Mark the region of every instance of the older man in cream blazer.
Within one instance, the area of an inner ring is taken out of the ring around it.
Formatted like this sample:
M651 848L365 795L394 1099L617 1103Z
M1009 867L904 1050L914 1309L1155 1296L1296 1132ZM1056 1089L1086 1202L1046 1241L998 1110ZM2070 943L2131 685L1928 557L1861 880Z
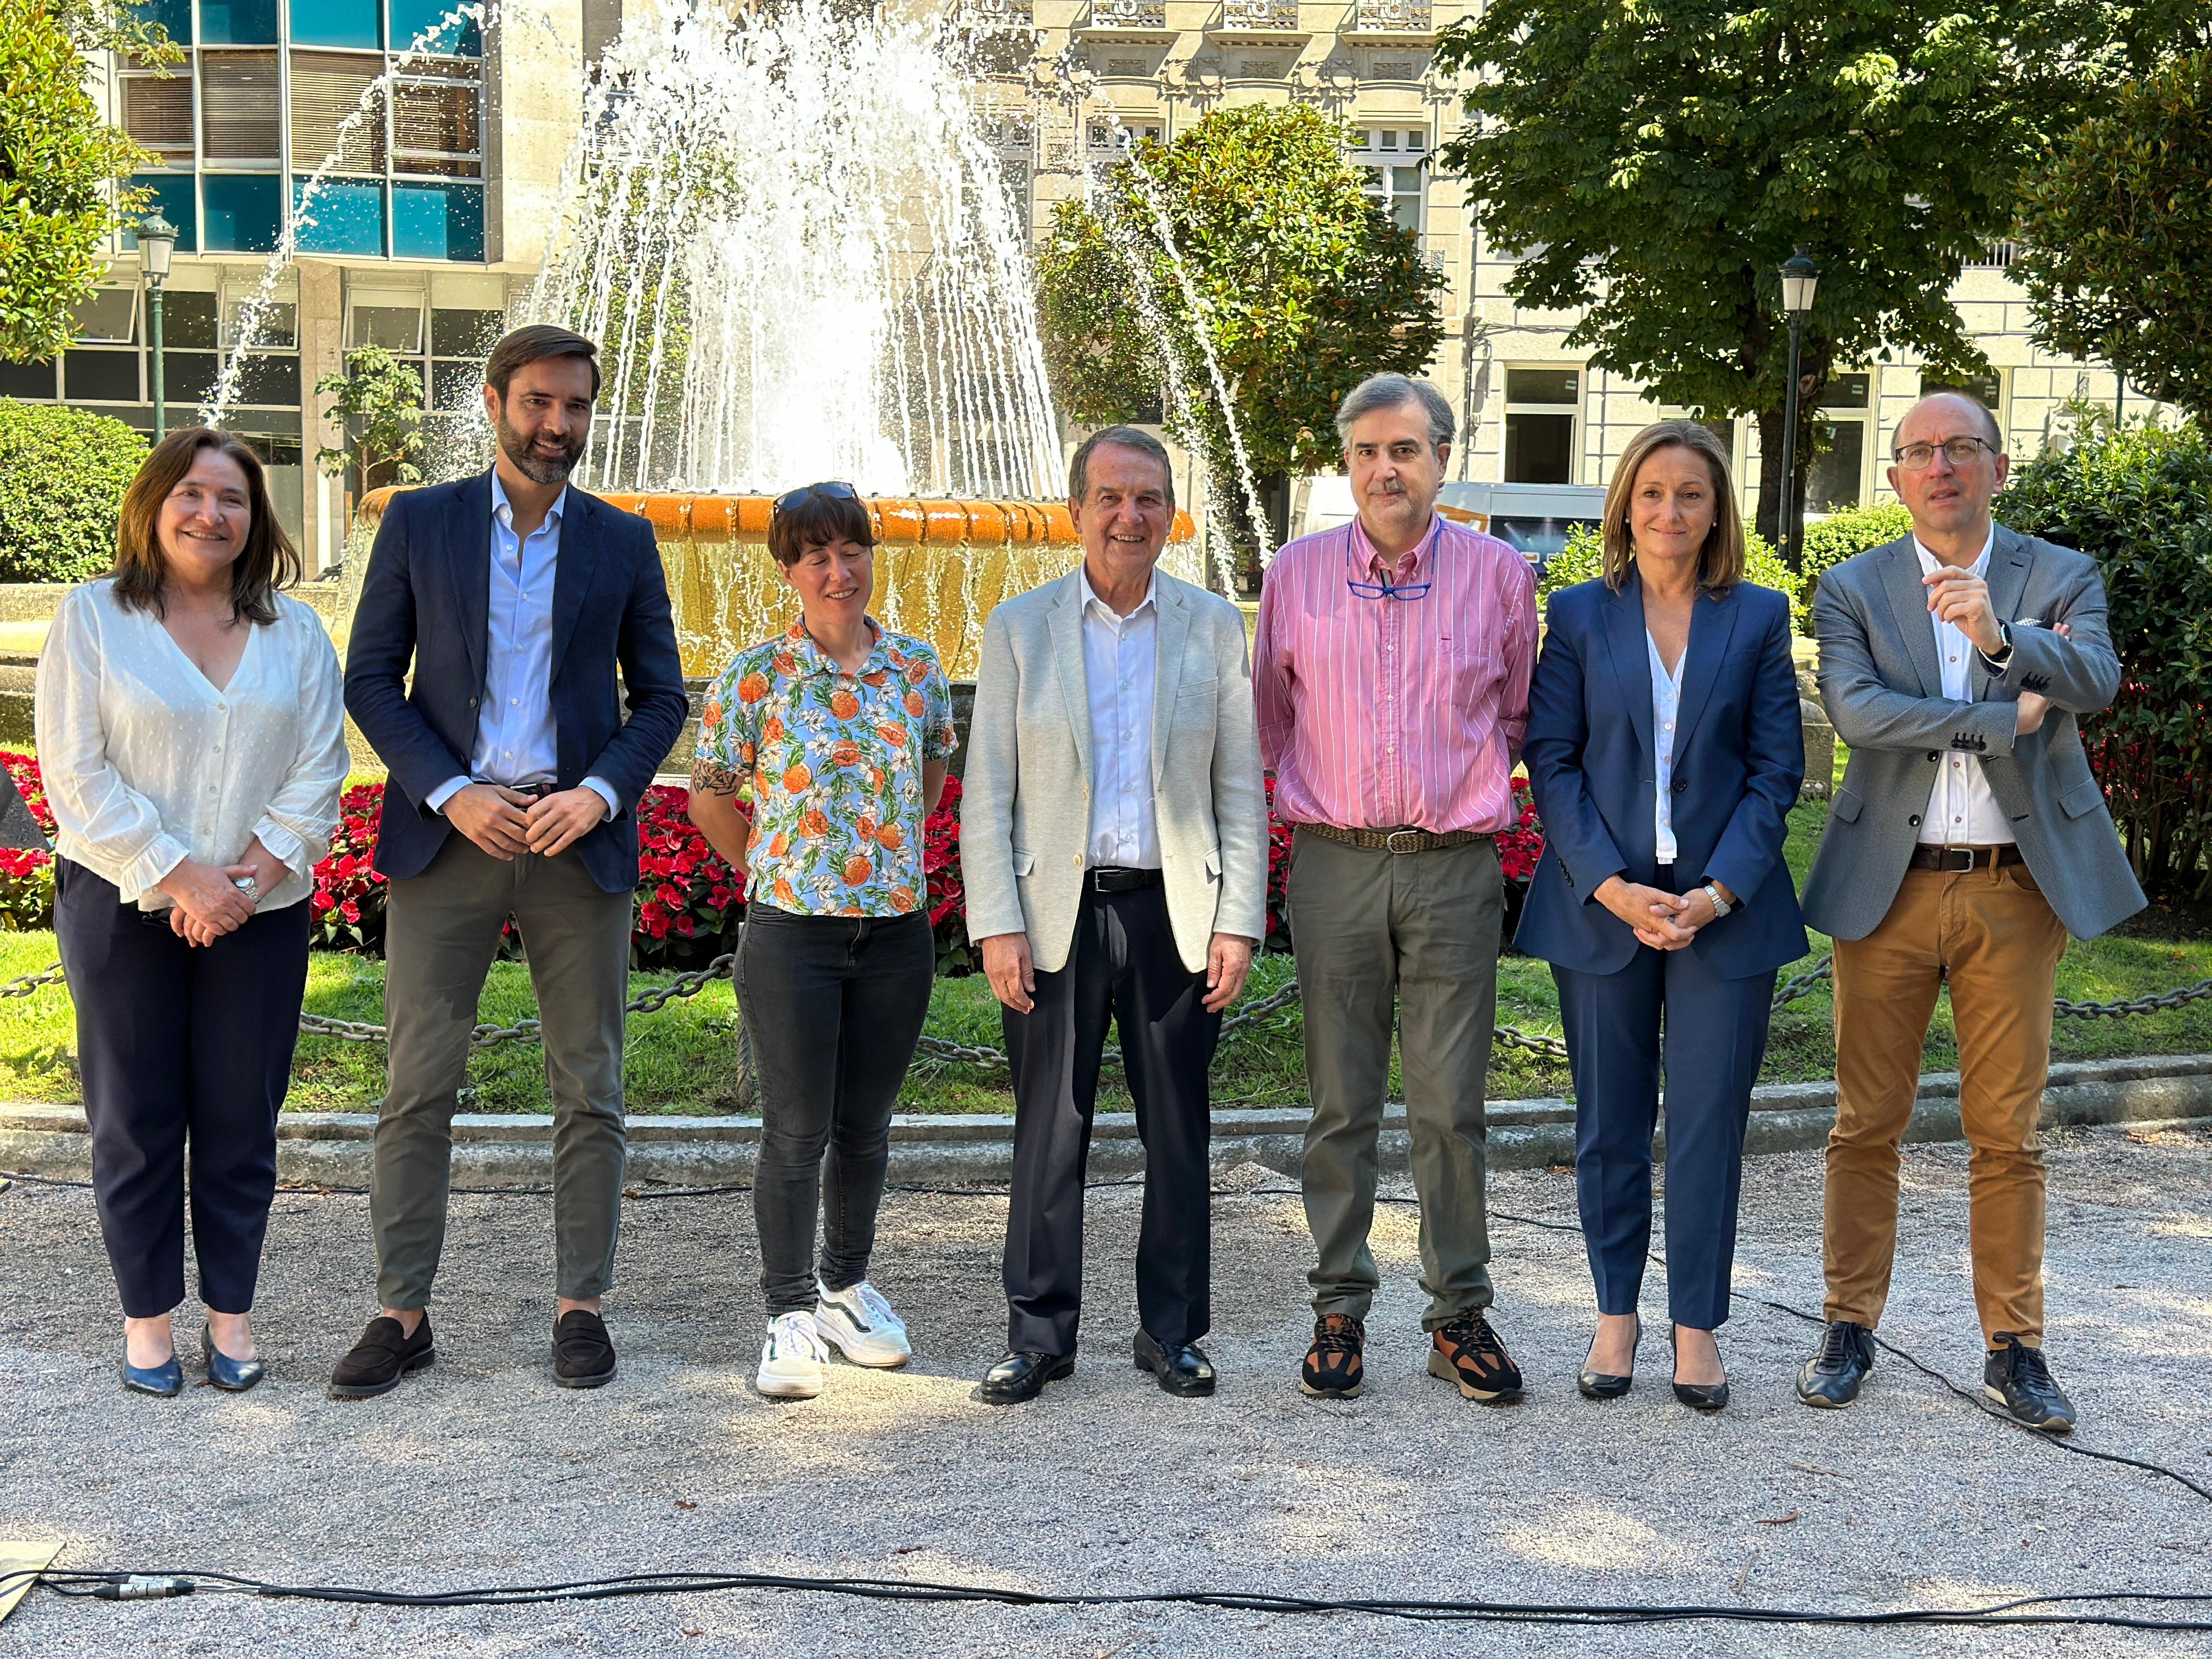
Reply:
M1110 1018L1117 1027L1148 1166L1136 1272L1140 1318L1134 1359L1174 1395L1212 1394L1214 1370L1197 1343L1209 1328L1209 1070L1224 1010L1238 996L1265 926L1266 812L1245 629L1235 605L1155 569L1176 512L1170 459L1157 440L1133 428L1106 428L1081 445L1070 465L1070 506L1085 553L1077 572L998 606L986 626L965 781L962 846L969 931L1000 1003L1017 1100L1015 1162L1004 1276L1010 1308L1008 1352L977 1391L987 1404L1025 1401L1073 1370L1080 1304L1084 1181L1100 1060Z

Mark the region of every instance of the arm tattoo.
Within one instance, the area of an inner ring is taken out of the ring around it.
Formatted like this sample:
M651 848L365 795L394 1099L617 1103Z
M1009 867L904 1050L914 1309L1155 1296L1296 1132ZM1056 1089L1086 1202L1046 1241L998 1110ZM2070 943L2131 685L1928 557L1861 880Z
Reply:
M690 786L694 790L712 795L735 798L744 781L737 770L715 760L702 757L696 761L690 777Z

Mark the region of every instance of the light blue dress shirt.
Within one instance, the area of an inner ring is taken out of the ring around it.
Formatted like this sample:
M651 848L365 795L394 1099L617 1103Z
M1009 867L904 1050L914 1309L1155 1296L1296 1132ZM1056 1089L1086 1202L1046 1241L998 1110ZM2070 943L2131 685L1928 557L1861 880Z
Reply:
M517 787L556 781L557 727L550 701L554 599L560 537L568 497L565 488L538 528L522 538L514 530L514 510L495 469L493 473L485 681L469 776L455 776L434 791L426 804L441 813L453 795L473 780ZM620 811L612 787L595 775L582 780L607 802L607 818Z

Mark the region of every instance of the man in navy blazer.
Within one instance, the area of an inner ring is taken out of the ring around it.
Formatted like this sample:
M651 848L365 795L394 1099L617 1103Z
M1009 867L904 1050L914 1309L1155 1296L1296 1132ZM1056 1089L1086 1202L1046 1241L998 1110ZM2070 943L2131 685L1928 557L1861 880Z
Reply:
M552 1347L556 1383L591 1388L612 1379L617 1360L599 1311L612 1273L624 1159L622 1057L633 892L639 877L635 805L677 738L688 709L665 578L650 526L566 484L586 444L599 381L593 344L565 329L536 325L507 334L487 359L484 398L498 443L490 473L393 497L384 514L356 614L345 673L347 708L389 768L374 862L389 880L386 937L389 1080L377 1127L370 1192L382 1310L334 1370L329 1393L342 1400L383 1394L434 1357L427 1307L443 1240L453 1115L465 1074L482 986L511 916L521 933L542 1017L547 1077L553 1098L557 1310Z

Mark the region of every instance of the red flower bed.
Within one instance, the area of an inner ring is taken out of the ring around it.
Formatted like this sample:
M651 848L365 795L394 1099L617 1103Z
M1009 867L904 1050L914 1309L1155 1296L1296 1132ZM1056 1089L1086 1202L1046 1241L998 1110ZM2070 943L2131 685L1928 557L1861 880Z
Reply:
M52 854L40 850L0 848L0 928L15 931L43 930L52 927L53 878ZM35 758L16 751L0 751L0 757L40 828L51 839L57 827L44 793L40 769Z

